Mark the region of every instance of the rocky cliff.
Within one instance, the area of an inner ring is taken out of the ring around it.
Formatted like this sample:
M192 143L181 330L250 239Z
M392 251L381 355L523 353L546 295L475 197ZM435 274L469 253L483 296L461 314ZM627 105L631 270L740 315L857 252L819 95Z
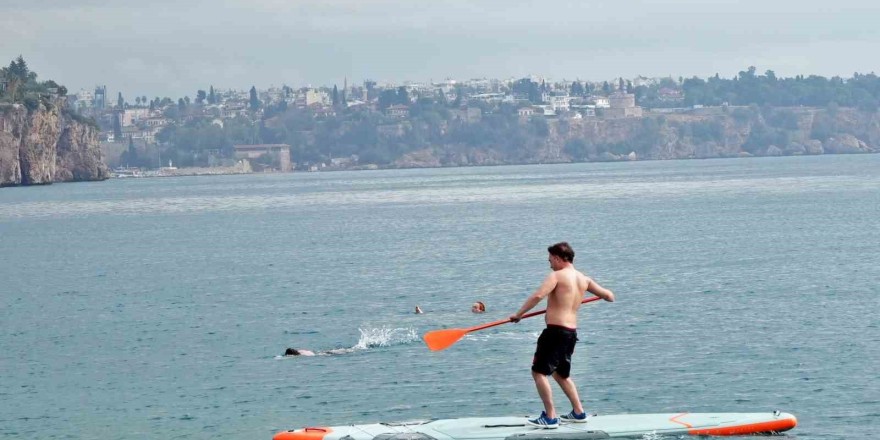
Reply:
M584 161L651 160L761 156L873 153L880 151L880 115L851 108L760 108L750 107L696 109L675 113L647 113L641 118L618 118L548 119L547 134L540 142L518 142L526 146L514 150L505 144L483 148L463 148L459 145L440 145L406 154L392 165L399 167L482 165Z
M57 103L42 101L31 109L19 104L0 106L0 186L49 184L55 182L103 180L109 178L109 171L104 163L98 140L98 128L62 110Z

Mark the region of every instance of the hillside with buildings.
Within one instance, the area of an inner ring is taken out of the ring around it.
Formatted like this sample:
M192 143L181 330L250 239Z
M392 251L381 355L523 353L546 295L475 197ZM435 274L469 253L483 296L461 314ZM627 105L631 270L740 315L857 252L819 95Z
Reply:
M101 145L109 165L150 169L198 167L240 169L244 160L253 171L318 170L624 160L698 158L875 152L880 144L877 110L880 97L880 81L874 74L842 78L805 77L777 78L771 70L760 75L751 67L732 78L634 78L600 82L550 81L544 78L452 80L430 83L381 84L371 81L339 87L283 87L266 90L198 90L193 98L135 97L134 104L119 94L111 100L104 86L67 96L69 107L82 115L93 118L101 125Z

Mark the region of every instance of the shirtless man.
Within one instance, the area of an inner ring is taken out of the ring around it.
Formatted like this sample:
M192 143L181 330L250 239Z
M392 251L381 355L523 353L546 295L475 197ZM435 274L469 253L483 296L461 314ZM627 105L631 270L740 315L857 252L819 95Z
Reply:
M570 378L571 360L577 338L577 312L581 304L583 292L588 292L612 303L615 298L613 292L603 287L573 267L574 251L567 242L561 242L548 247L549 256L548 260L553 271L515 314L510 316L511 322L519 322L524 314L533 308L544 298L548 297L547 309L545 320L547 326L538 339L537 346L531 369L538 393L542 400L545 409L538 418L527 420L529 424L543 428L558 428L559 422L553 403L551 386L547 376L552 375L570 401L573 408L571 412L561 416L563 421L578 423L586 422L587 416L581 403L575 384Z

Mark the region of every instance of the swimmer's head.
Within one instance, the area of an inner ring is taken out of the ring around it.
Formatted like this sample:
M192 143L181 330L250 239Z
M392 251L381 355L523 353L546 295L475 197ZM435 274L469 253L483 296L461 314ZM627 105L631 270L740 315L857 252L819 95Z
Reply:
M484 303L480 301L473 303L471 311L472 310L473 313L481 313L485 312L486 308Z
M287 348L284 355L287 356L295 356L300 355L300 352L298 350L291 348Z

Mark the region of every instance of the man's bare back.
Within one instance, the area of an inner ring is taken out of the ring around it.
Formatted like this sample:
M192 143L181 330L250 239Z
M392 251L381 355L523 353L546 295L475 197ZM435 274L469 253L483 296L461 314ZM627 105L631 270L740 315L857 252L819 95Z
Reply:
M548 296L547 314L545 316L545 323L571 328L577 328L577 312L581 304L582 297L589 283L586 276L570 266L553 272L550 276L555 279L555 287Z
M549 325L557 325L569 328L577 328L577 312L581 304L584 292L589 292L609 302L615 301L613 292L603 287L581 272L575 269L572 262L567 261L551 254L548 259L553 270L545 279L539 287L516 314L511 316L511 320L516 322L524 314L540 302L546 296L548 300L545 322Z

